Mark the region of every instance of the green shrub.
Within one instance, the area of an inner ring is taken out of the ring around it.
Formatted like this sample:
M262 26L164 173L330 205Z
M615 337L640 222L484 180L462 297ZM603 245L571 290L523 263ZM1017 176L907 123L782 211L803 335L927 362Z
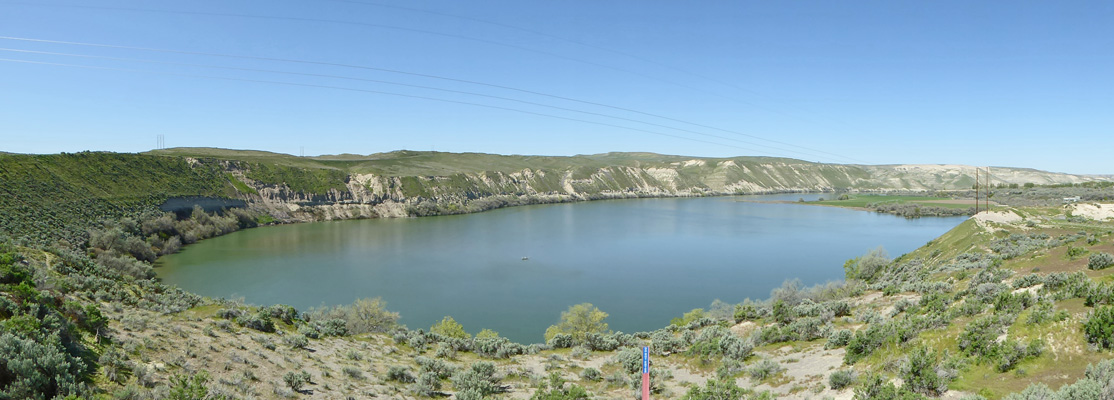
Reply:
M441 321L431 326L430 331L432 333L438 334L442 336L454 338L467 339L471 337L464 329L462 325L454 320L451 316L445 316Z
M1022 276L1014 280L1013 285L1015 289L1021 288L1025 288L1030 287L1043 283L1043 277L1038 274L1032 273L1027 275Z
M682 340L676 337L670 332L666 330L659 330L652 333L650 336L651 341L650 350L653 354L660 355L664 355L674 353L679 351L683 348L684 344Z
M334 318L321 321L315 324L316 329L320 331L323 336L345 336L348 334L347 323L344 319L338 318Z
M997 319L993 316L987 316L973 321L967 325L959 337L958 344L959 349L966 354L978 357L987 356L991 354L997 342L995 342L1000 330Z
M439 359L432 359L427 357L419 356L414 359L419 366L421 374L430 373L434 374L439 379L446 379L452 376L456 372L456 368L451 364Z
M263 332L275 332L274 324L269 315L262 312L254 314L249 314L238 317L236 321L238 324L245 327Z
M1037 306L1033 308L1026 321L1026 324L1039 325L1049 321L1062 321L1068 318L1069 314L1065 310L1061 310L1054 312L1054 304L1049 301L1040 301Z
M316 327L309 325L303 325L298 328L298 333L303 336L312 339L317 339L321 337L321 333Z
M386 376L388 380L390 380L405 383L410 383L415 382L414 376L410 373L408 368L401 366L394 365L389 367Z
M1110 382L1100 382L1089 379L1080 379L1074 383L1062 386L1057 392L1058 399L1083 400L1108 400L1111 393L1107 388Z
M684 313L682 317L676 318L671 319L671 325L678 326L685 326L693 322L701 319L706 317L705 310L701 308L697 308L685 313Z
M547 340L547 344L553 348L559 349L560 348L570 348L574 345L572 336L568 334L556 334Z
M566 311L562 313L560 322L547 328L545 336L547 342L555 336L559 334L566 334L571 336L575 346L586 342L588 334L592 333L601 334L605 334L609 333L608 324L604 321L609 315L588 303L583 303L572 306Z
M751 355L754 345L749 339L743 339L731 334L729 334L721 338L719 342L720 351L726 359L739 361L743 361Z
M1101 252L1099 253L1095 253L1090 256L1088 262L1088 269L1095 270L1099 270L1107 268L1114 264L1114 255L1107 253Z
M587 367L580 373L580 377L586 381L597 382L602 379L602 375L600 371L595 368Z
M748 304L735 305L735 309L733 315L734 321L737 323L747 320L753 320L758 318L759 314L757 309L754 305Z
M751 367L748 371L749 376L754 380L761 381L782 371L783 369L777 362L769 359L764 359L751 366Z
M9 331L0 335L0 398L13 399L49 399L58 396L79 395L84 392L83 376L88 372L88 367L82 359L67 352L65 343L55 332L41 339L28 337L27 333L36 336L38 332ZM14 318L4 321L11 326Z
M867 282L873 281L885 267L892 262L885 250L881 246L870 251L866 254L860 257L848 260L844 265L845 275L848 280L856 279Z
M364 379L363 372L359 369L355 367L349 366L344 366L341 371L347 376L354 379Z
M300 392L304 385L312 380L309 373L303 370L299 372L290 371L283 375L283 380L289 388L296 392Z
M411 386L411 392L422 397L433 397L438 394L442 386L441 379L434 373L430 372L420 373L418 380Z
M354 335L368 333L379 333L388 332L396 327L400 315L395 312L391 312L386 309L386 302L380 298L368 299L358 299L350 305L342 305L316 310L311 310L307 313L310 320L321 322L327 326L319 327L323 334L329 336ZM337 320L345 322L343 332L335 325Z
M261 311L269 316L280 320L288 324L293 324L294 320L298 318L298 313L294 307L287 305L278 304L266 307L261 310Z
M787 303L781 300L776 300L772 306L772 318L778 323L782 325L788 325L794 318L792 307Z
M921 400L926 399L924 395L909 391L906 387L898 388L882 375L877 373L868 375L861 380L859 385L855 389L854 400Z
M1083 247L1076 247L1072 246L1068 248L1066 253L1068 258L1074 259L1083 255L1089 251Z
M484 357L495 358L508 358L514 355L523 354L526 352L526 348L520 344L511 342L509 339L497 336L498 334L492 331L486 329L479 334L477 334L473 342L473 349L475 353ZM485 331L497 335L493 337L484 334Z
M833 372L829 376L829 385L831 389L839 391L854 384L856 379L855 374L853 370L838 370Z
M823 337L824 332L824 325L818 318L812 317L807 317L792 321L787 327L793 334L793 340L809 341Z
M296 349L305 349L308 345L308 340L306 336L301 334L292 334L284 337L284 342L290 347Z
M640 349L632 348L624 348L616 355L614 359L621 369L623 371L628 374L636 373L641 371L642 363L642 353Z
M1097 345L1103 348L1110 348L1114 347L1114 306L1104 306L1093 309L1083 325L1083 330L1088 341Z
M438 343L438 344L435 350L435 357L439 358L454 359L456 358L457 352L453 345L446 343Z
M1045 384L1040 382L1031 384L1025 389L1018 393L1014 393L1009 395L1004 398L1006 400L1058 400L1059 396Z
M893 340L893 328L885 324L871 324L868 328L856 331L854 335L847 345L844 360L846 364L850 365L867 356L887 342Z
M620 345L619 341L612 335L603 335L594 332L587 334L582 347L597 351L612 351L618 348Z
M1007 372L1013 369L1017 363L1025 359L1033 357L1038 357L1043 351L1044 343L1040 338L1034 338L1028 345L1024 345L1012 340L1007 340L996 347L997 362L996 366L999 372Z
M549 377L549 384L543 383L542 387L533 394L530 400L585 400L590 397L585 389L575 384L565 387L565 381L558 372L553 372Z
M913 350L910 354L908 360L902 369L901 373L904 384L903 388L910 390L914 392L931 396L938 396L947 391L947 384L946 380L939 376L936 370L938 357L937 353L933 350L927 347L921 346Z
M742 398L747 392L745 389L739 388L733 380L714 380L710 379L706 381L704 388L697 385L692 386L681 400L728 400L726 399L736 400Z
M834 330L829 333L825 347L827 349L832 349L847 346L854 336L853 332L847 329L840 329L838 330Z
M469 369L459 372L453 376L451 380L455 389L458 391L458 398L467 398L463 396L479 396L474 398L482 398L504 391L499 381L495 376L495 367L493 363L489 362L475 362Z

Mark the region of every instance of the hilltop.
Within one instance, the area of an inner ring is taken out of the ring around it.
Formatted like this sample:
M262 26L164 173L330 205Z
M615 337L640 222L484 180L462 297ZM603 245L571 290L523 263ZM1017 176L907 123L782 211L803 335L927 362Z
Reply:
M102 219L113 220L157 209L187 213L195 203L210 211L237 204L281 222L458 214L516 205L618 198L812 192L915 192L943 196L966 196L974 183L975 167L952 165L901 165L871 166L812 163L793 159L760 157L701 158L645 153L612 153L566 157L399 151L374 154L303 157L259 151L207 148L175 148L136 154L94 152L48 155L0 154L0 228L49 243L60 240L77 245L87 238L86 231ZM994 168L992 184L997 186L1102 184L1110 181L1100 177L1060 174L1020 168Z

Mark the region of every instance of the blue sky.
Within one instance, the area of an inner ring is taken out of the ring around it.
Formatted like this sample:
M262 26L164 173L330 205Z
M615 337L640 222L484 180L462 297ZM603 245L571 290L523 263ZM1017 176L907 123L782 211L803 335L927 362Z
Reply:
M161 133L168 147L199 146L265 150L294 154L376 153L401 149L556 155L641 151L699 156L774 155L824 162L859 163L942 163L1026 167L1069 173L1114 173L1110 158L1114 137L1114 2L674 1L543 1L231 0L216 1L56 0L0 4L0 81L0 151L32 153L91 150L138 152L152 149ZM116 47L56 43L76 42Z

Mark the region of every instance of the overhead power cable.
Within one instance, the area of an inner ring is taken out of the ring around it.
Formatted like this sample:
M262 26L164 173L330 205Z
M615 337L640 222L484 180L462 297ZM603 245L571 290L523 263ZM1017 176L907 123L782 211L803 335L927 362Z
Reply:
M813 157L827 157L732 138L635 119L601 113L539 103L531 101L473 92L381 80L361 78L329 74L309 73L252 68L235 67L131 58L54 52L4 48L0 48L0 51L45 55L132 62L218 69L251 72L317 77L375 83L461 94L514 102L535 106L608 118L658 127L724 140Z
M576 45L622 56L692 76L755 95L762 96L762 94L736 85L682 68L627 52L586 42L506 23L485 19L424 9L403 6L399 5L353 0L314 0L367 6L394 9L477 22L507 29L519 31ZM766 109L770 111L776 112L778 111Z
M288 21L348 25L410 32L476 42L495 46L499 46L542 55L633 75L695 91L706 91L670 80L652 76L622 68L596 62L563 55L551 52L499 41L462 35L401 26L372 23L356 21L301 17L276 16L235 13L222 13L199 11L167 10L140 8L82 5L38 3L15 2L4 2L8 4L18 4L23 5L121 11L204 16ZM762 106L745 102L749 105L756 107ZM710 94L721 96L715 93Z
M49 62L16 59L0 58L0 62L4 62L54 66L98 70L165 75L193 78L279 85L298 87L325 89L375 94L425 100L487 108L514 112L557 119L603 126L669 137L679 139L775 155L761 150L666 133L596 121L568 117L494 105L439 98L427 96L327 85L228 77L194 74L189 74L121 68Z
M646 112L607 104L502 85L457 78L361 65L296 59L228 54L119 45L5 36L0 36L0 40L6 40L79 46L155 52L174 54L193 55L262 61L278 62L336 67L383 72L411 76L482 86L512 91L617 110L656 118L750 138L778 144L864 164L868 162L851 157L745 133L679 119L659 114Z

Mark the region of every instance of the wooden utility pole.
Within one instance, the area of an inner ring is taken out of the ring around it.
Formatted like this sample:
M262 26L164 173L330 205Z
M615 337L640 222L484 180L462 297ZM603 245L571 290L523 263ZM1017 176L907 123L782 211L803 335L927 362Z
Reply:
M976 172L976 182L975 186L976 194L975 201L976 211L975 215L979 213L979 185L980 187L979 169L975 166Z
M990 167L986 167L986 211L989 212L990 210Z

